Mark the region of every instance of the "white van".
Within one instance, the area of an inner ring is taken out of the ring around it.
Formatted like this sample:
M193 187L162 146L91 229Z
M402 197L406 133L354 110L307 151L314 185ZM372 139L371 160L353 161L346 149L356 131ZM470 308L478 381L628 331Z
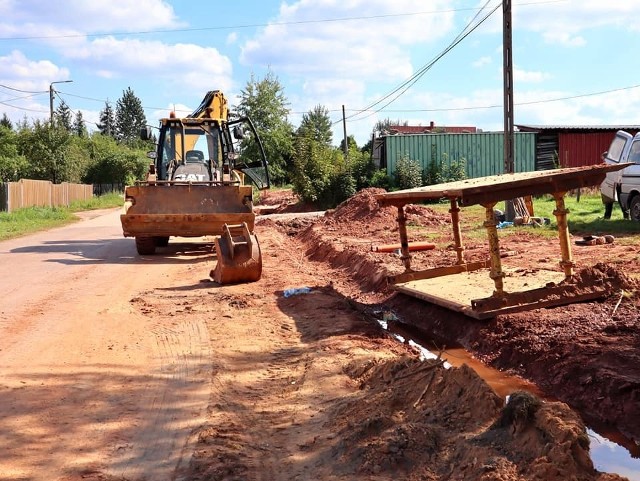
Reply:
M629 162L634 164L619 171L608 172L605 179L601 185L602 200L605 205L605 218L610 218L614 202L618 201L625 217L640 221L640 132L634 136L623 130L617 132L607 152L603 153L605 164L615 164Z

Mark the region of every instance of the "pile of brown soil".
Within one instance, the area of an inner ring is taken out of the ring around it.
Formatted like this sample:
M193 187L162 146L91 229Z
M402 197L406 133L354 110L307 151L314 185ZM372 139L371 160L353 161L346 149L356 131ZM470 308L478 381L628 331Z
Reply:
M335 407L334 425L338 427L340 443L334 448L337 475L377 476L381 479L396 477L412 480L496 480L541 479L555 481L570 479L621 479L616 476L597 473L589 456L589 441L584 425L577 414L561 403L547 403L526 392L514 392L506 405L473 370L464 365L460 368L445 369L437 360L422 362L413 357L400 357L392 361L372 362L349 366L346 371L360 383L362 394Z

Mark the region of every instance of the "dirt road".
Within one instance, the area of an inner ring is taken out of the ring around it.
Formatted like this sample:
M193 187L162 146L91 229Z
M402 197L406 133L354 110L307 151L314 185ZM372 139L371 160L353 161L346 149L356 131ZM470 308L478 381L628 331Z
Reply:
M161 323L132 307L131 298L144 289L174 286L175 275L210 260L200 252L185 255L178 252L152 261L135 257L134 241L122 238L117 210L62 228L0 243L0 291L4 294L0 312L0 446L0 478L10 480L58 479L74 473L102 472L128 479L169 479L188 448L192 429L203 422L211 381L211 354L207 328L203 322L190 318L176 319L171 324Z

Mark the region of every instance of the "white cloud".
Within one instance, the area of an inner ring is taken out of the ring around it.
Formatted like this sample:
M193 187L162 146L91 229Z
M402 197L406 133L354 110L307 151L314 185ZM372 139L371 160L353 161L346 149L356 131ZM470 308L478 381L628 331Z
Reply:
M489 56L483 56L478 59L472 63L472 66L478 68L482 67L491 63L492 61L491 57Z
M65 80L69 78L70 74L67 68L60 67L48 60L34 60L28 59L21 51L14 50L7 55L0 57L0 75L2 83L9 84L15 88L23 90L44 90L48 88L51 81Z
M238 35L237 32L233 32L229 34L226 39L226 44L228 45L232 45L236 43L238 39Z
M177 27L182 24L178 21L171 5L161 0L91 0L62 0L51 2L36 0L15 0L0 3L0 35L5 36L39 36L82 34L119 31L127 32L152 29Z
M322 71L340 78L364 79L373 75L391 81L404 79L413 73L409 49L412 45L436 42L452 28L453 17L448 0L436 0L429 3L427 8L422 0L408 0L392 2L384 0L352 0L348 1L326 0L301 0L290 4L283 3L277 19L254 38L243 45L241 59L245 65L269 66L276 70L303 77ZM314 23L307 22L348 17L357 19L346 22L327 21ZM393 28L388 28L390 16L393 16ZM378 17L359 21L363 17Z
M540 33L545 41L549 43L573 47L586 45L586 41L579 33L595 28L608 26L612 28L636 31L640 28L640 11L637 0L618 0L614 2L604 2L600 0L568 0L560 2L541 2L538 6L532 3L519 5L513 4L513 29L527 30Z
M575 36L570 34L566 32L543 32L543 38L546 43L553 44L558 44L562 46L569 47L581 47L585 46L587 42L586 42L585 38L579 35Z
M232 64L229 58L219 53L217 49L193 44L178 44L170 45L157 41L146 41L134 39L119 40L109 36L99 38L63 52L68 58L81 63L85 69L95 68L104 77L125 77L133 75L142 75L149 78L159 78L187 89L209 90L213 84L218 88L225 90L232 86Z

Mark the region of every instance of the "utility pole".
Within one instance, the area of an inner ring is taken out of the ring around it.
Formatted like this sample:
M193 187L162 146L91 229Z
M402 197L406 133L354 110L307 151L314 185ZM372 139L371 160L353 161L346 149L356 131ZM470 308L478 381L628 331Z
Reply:
M513 75L512 52L512 17L511 0L503 0L502 4L503 8L503 81L504 103L504 173L514 173L514 123L513 100ZM506 220L512 221L515 216L515 211L512 199L505 202L505 212Z
M345 107L346 106L342 105L343 125L344 146L343 150L344 150L345 163L347 161L348 157L348 144L347 133L346 124Z
M55 81L50 83L49 91L50 103L50 123L53 124L54 109L53 107L54 99L54 95L55 89L54 91L53 85L59 83L70 83L74 81L72 80L67 80L63 81Z

